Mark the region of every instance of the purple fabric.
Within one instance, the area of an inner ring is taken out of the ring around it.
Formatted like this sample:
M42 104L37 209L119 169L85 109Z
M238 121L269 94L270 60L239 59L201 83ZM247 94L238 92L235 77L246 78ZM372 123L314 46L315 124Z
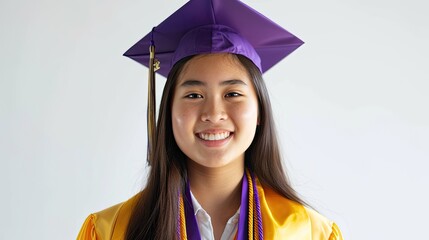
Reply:
M181 39L172 59L171 65L174 65L178 61L185 57L198 54L215 53L230 53L243 55L251 60L260 70L262 73L261 63L261 59L251 44L232 29L226 26L218 25L206 25L194 29L185 34Z
M261 61L259 65L255 57L248 57L264 72L269 69L304 43L301 40L258 12L238 0L191 0L157 26L149 33L123 54L148 67L149 59L149 48L152 37L156 48L156 57L161 63L161 69L156 72L166 77L174 63L183 55L181 51L185 51L187 55L199 54L199 50L192 51L192 49L183 50L189 45L193 46L201 44L209 47L210 44L197 41L192 44L186 41L181 42L183 36L196 28L209 25L226 26L236 32L241 39L235 39L223 45L217 42L211 52L226 52L237 53L230 50L236 47L246 49L242 52L252 52L254 48ZM229 38L232 35L226 34L222 41ZM176 49L180 49L180 53L176 53ZM195 35L194 40L199 38Z
M240 240L248 239L248 207L249 209L248 202L248 182L247 177L245 172L244 174L242 184L241 204L240 211L238 226L237 235L237 239Z
M185 215L186 221L186 226L187 238L189 239L196 240L200 240L201 238L199 231L198 225L195 216L195 214L192 202L192 199L190 191L189 183L188 181L185 191L186 197L184 200Z

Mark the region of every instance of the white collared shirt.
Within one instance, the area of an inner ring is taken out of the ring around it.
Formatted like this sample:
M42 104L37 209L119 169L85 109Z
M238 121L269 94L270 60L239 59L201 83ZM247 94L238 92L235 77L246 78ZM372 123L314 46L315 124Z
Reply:
M197 223L201 236L201 240L215 240L214 235L212 223L211 218L206 211L205 211L191 192L192 204L193 204L194 212ZM236 234L238 226L239 216L239 208L236 213L228 220L224 230L221 237L221 240L233 240Z

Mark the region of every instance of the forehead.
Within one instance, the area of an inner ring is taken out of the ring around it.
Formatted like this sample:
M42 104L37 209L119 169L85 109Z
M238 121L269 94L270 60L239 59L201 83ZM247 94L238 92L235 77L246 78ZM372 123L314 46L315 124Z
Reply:
M250 81L250 78L247 70L235 55L226 53L218 53L214 54L208 54L198 55L189 60L184 66L178 78L177 84L179 84L184 81L189 80L209 81L213 81L217 80L219 81L235 79Z

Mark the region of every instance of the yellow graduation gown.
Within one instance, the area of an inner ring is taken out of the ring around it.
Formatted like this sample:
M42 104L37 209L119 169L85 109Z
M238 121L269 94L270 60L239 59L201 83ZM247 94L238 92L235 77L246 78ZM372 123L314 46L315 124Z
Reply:
M257 180L258 192L260 199L264 236L264 239L271 240L282 240L286 239L301 240L343 240L342 235L337 225L313 210L303 206L282 196L268 188L263 188ZM88 216L83 225L77 238L79 240L91 240L124 239L125 234L130 216L139 195L139 193L129 200Z

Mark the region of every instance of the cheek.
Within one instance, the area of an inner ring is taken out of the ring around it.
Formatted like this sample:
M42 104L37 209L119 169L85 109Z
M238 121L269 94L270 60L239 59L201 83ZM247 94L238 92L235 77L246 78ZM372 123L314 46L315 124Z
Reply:
M177 130L181 128L181 124L182 125L184 121L183 119L182 112L178 108L177 104L174 104L173 102L172 109L172 123L173 131L175 134L176 135Z
M240 107L238 105L237 108L233 111L233 115L234 113L236 119L238 118L250 125L256 124L254 125L256 125L258 117L258 105L256 101L252 101Z
M182 104L174 104L173 102L172 109L172 120L173 132L176 133L186 128L187 124L189 125L193 116L192 117L192 112L189 107L187 107Z

